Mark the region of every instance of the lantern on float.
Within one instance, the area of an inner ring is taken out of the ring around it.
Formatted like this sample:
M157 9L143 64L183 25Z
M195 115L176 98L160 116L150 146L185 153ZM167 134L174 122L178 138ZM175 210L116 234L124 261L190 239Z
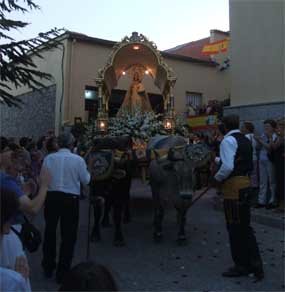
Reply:
M167 114L163 119L163 123L164 127L167 132L173 132L175 127L175 123L173 115Z
M102 134L103 134L107 133L108 129L108 118L105 114L101 113L98 113L97 124L97 131L101 133Z

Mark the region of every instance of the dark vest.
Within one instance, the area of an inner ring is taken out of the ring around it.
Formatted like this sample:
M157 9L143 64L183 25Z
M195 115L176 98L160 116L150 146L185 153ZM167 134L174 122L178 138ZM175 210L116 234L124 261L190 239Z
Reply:
M252 146L250 141L244 134L237 132L230 135L232 136L236 139L238 146L234 160L234 169L231 174L230 176L242 176L249 175L252 170L253 170L252 153L253 151Z

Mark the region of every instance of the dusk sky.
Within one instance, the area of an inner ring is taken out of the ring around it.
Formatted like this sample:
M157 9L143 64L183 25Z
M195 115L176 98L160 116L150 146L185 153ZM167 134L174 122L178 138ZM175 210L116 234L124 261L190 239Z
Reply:
M116 41L120 41L125 35L131 35L131 32L136 31L143 34L151 40L155 42L160 50L168 49L177 45L209 36L210 29L217 29L225 31L229 31L229 13L228 0L128 0L36 0L34 1L41 6L41 11L35 11L23 15L18 13L12 15L14 17L31 23L27 28L11 34L16 40L24 39L34 37L40 32L44 32L54 27L60 28L63 27L67 29L94 37Z

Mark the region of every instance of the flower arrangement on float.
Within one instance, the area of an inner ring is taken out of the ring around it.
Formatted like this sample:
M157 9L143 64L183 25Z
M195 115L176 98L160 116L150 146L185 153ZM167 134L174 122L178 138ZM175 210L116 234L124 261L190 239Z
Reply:
M153 137L157 135L162 135L177 134L188 138L190 131L189 126L187 126L187 120L181 115L174 115L172 125L174 127L168 130L164 123L164 115L151 112L143 112L138 108L134 108L131 112L124 110L121 111L119 116L108 118L108 128L104 136L107 137L130 136L133 142L133 150L135 150L137 157L143 159L148 141ZM93 138L102 137L102 133L98 129L98 120L94 120L88 124L87 124L85 133L82 140L87 149L92 145Z

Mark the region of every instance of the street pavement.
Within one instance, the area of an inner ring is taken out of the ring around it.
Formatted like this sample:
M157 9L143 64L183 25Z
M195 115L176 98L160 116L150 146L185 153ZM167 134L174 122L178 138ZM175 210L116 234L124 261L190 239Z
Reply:
M264 262L265 277L263 281L255 283L252 277L233 278L222 278L221 273L232 264L223 213L213 208L213 200L214 192L210 191L189 210L187 227L188 239L187 246L178 246L175 240L177 231L175 210L168 208L164 223L164 241L159 244L152 242L152 205L150 187L139 180L134 180L131 191L132 205L131 214L132 218L131 223L123 226L127 246L123 247L114 247L112 243L113 235L113 228L102 229L102 243L91 243L90 250L90 260L106 265L112 272L121 291L284 291L284 230L257 223L253 224ZM41 258L41 251L28 255L31 267L31 281L33 291L56 291L58 287L54 279L45 279L40 266ZM76 264L86 260L88 209L88 200L83 200L81 204L80 225L73 263ZM35 224L43 231L44 225L42 212L35 220Z

